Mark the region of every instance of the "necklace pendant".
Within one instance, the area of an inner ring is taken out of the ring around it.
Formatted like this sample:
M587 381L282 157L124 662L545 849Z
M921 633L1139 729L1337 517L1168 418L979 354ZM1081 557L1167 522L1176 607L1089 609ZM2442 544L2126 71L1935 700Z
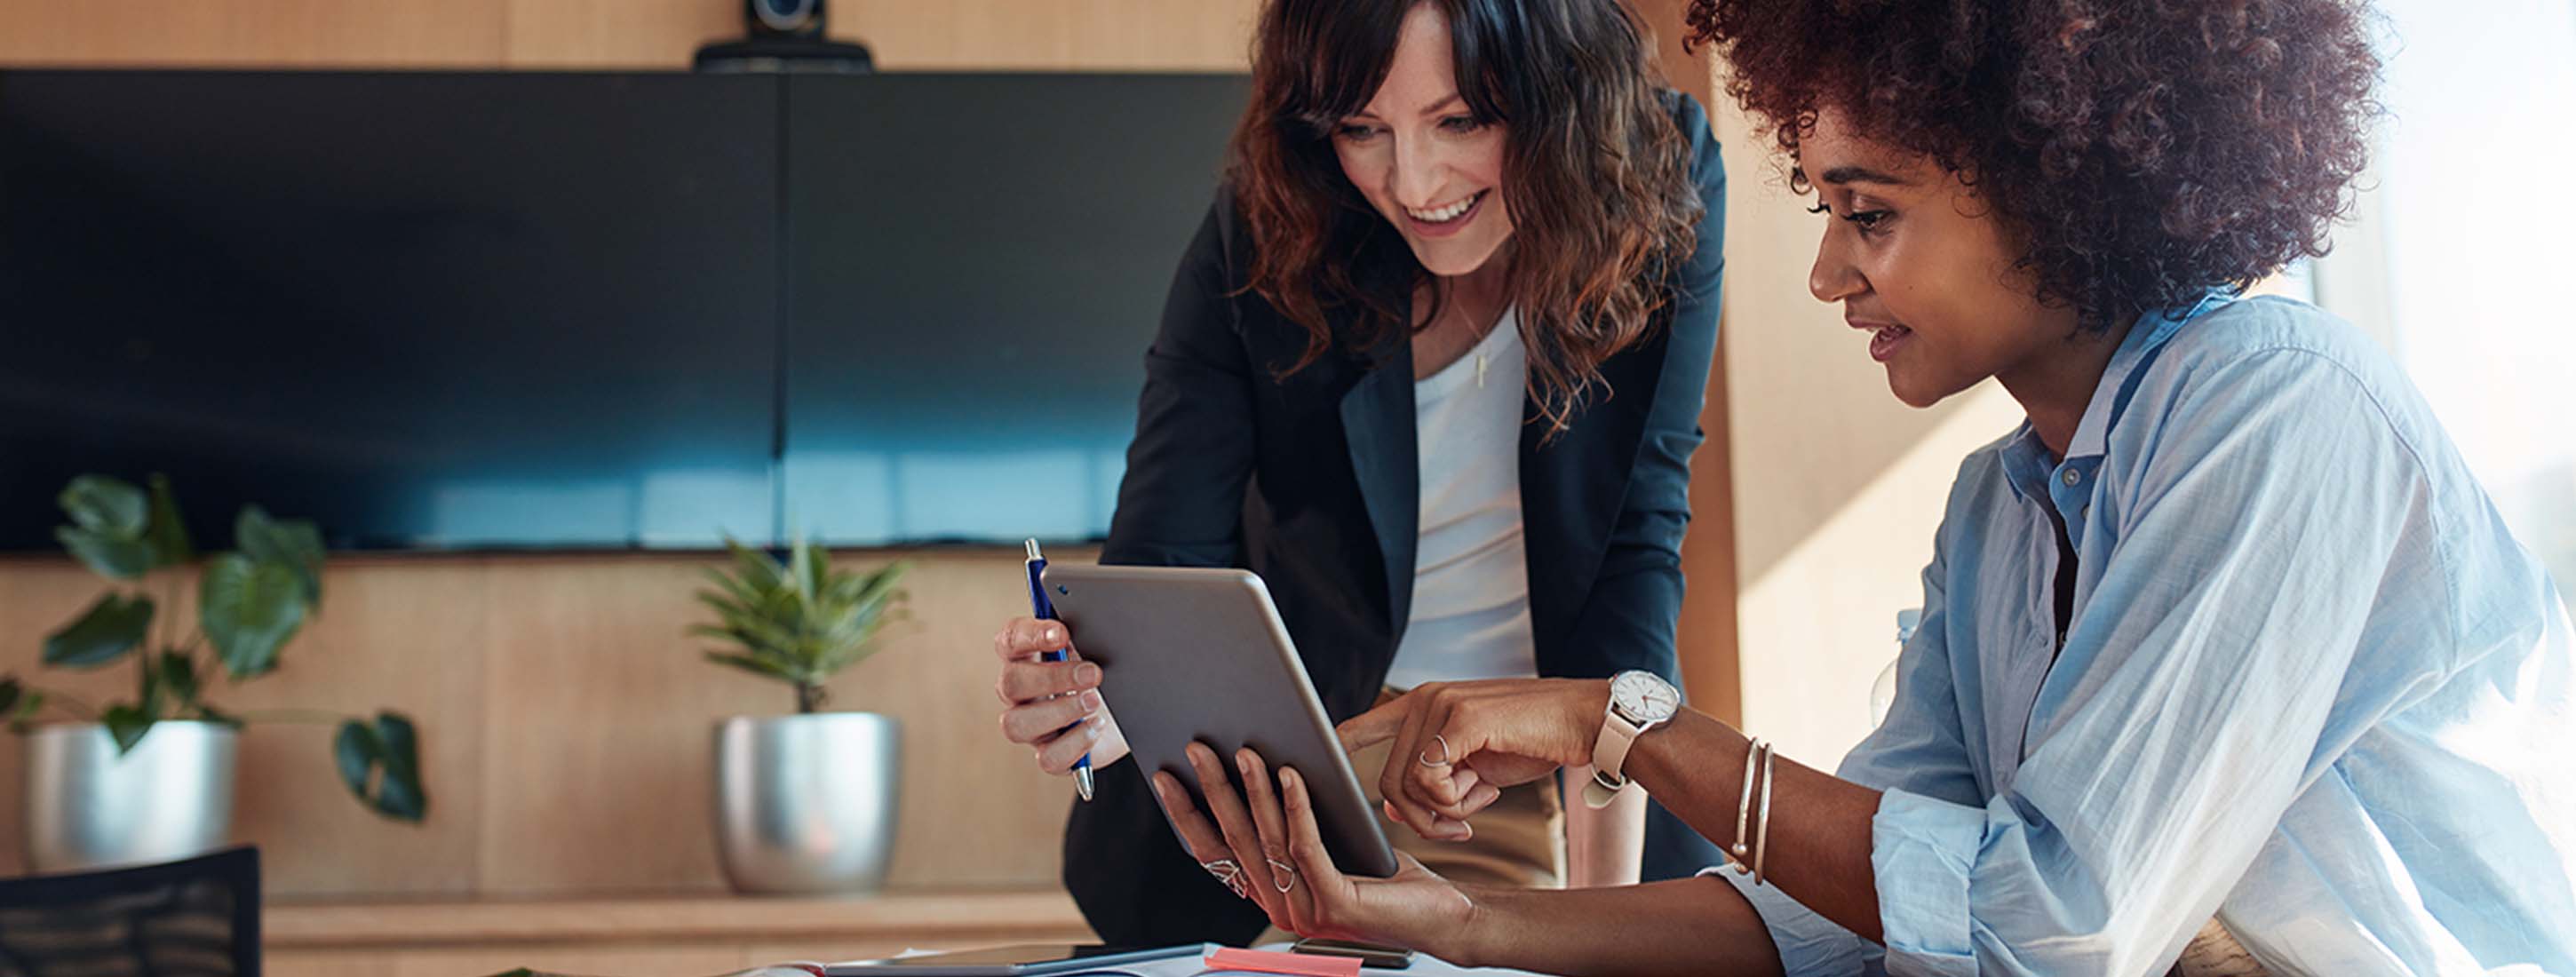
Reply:
M1484 385L1487 372L1488 359L1486 355L1479 352L1476 356L1476 386L1481 389Z

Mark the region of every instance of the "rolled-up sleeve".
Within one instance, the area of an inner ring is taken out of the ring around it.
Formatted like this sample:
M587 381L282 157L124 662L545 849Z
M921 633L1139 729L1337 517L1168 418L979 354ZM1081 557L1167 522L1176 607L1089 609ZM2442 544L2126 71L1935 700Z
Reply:
M1797 977L1804 975L1884 974L1879 946L1859 937L1804 906L1772 885L1755 885L1749 873L1731 864L1706 868L1699 874L1714 875L1730 883L1745 897L1762 920L1780 959L1783 973Z
M1987 824L1982 809L1926 798L1898 789L1885 790L1872 824L1872 867L1877 880L1884 942L1889 956L1916 964L1907 973L1973 975L1978 972L1969 937L1972 927L1970 902L1964 897Z

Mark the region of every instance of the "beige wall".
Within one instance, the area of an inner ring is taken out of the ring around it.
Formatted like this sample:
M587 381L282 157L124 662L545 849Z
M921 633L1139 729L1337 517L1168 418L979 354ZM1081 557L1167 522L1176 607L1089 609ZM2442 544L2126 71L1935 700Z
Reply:
M709 726L723 715L784 711L786 691L703 663L679 629L694 617L695 556L370 556L335 561L324 614L288 651L280 673L213 698L233 708L404 709L422 725L432 818L419 828L378 821L345 796L328 763L328 727L264 724L244 736L236 836L262 845L272 896L545 895L716 890L720 885L708 824ZM680 68L699 41L739 33L732 0L136 0L112 4L0 0L0 65L445 68ZM1015 552L946 549L917 554L914 623L892 637L884 653L834 682L835 706L891 713L905 722L908 744L897 885L1053 885L1066 782L1040 776L994 733L988 636L996 621L1021 611ZM1242 70L1254 0L835 0L835 34L867 40L888 69ZM1696 703L1732 717L1737 684L1727 409L1725 376L1714 378L1692 496L1699 515L1683 553L1693 587L1682 625L1685 670ZM43 635L95 599L98 583L63 559L0 559L0 671L28 672ZM1676 40L1681 0L1638 0L1679 86L1707 98L1706 58L1683 55ZM20 870L17 750L0 748L0 875ZM45 679L96 701L131 687L129 670Z
M1785 756L1828 769L1869 730L1868 699L1871 682L1894 657L1895 613L1921 603L1919 580L1956 466L1965 454L2009 431L2021 418L2012 400L1990 382L1926 411L1906 408L1888 392L1883 369L1867 357L1864 338L1841 321L1841 309L1814 300L1805 287L1823 219L1804 210L1813 200L1789 194L1774 154L1756 140L1746 117L1730 105L1717 114L1718 132L1730 151L1726 349L1732 432L1743 718L1748 732L1773 739Z

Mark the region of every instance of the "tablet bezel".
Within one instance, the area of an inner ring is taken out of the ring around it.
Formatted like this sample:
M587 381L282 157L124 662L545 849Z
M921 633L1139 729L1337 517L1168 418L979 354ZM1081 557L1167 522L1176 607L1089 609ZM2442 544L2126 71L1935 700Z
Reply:
M1243 780L1230 761L1234 750L1250 745L1274 768L1293 767L1303 774L1327 851L1345 874L1384 878L1396 874L1398 862L1262 580L1241 569L1053 564L1043 574L1058 616L1070 628L1077 653L1103 667L1102 696L1121 726L1141 776L1162 769L1178 777L1205 811L1205 800L1183 750L1193 740L1209 743L1225 758L1229 780L1240 792Z

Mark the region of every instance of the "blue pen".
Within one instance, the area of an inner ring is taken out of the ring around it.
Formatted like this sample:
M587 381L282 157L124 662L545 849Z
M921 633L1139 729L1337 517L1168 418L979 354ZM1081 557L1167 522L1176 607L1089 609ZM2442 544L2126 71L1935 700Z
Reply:
M1047 564L1035 539L1028 539L1026 543L1028 584L1033 617L1040 620L1057 620L1056 614L1045 591L1042 575ZM1092 800L1094 793L1094 780L1088 753L1078 759L1072 769L1079 797L1085 801ZM1067 650L1060 648L1040 653L1041 660L1051 662L1067 659Z

